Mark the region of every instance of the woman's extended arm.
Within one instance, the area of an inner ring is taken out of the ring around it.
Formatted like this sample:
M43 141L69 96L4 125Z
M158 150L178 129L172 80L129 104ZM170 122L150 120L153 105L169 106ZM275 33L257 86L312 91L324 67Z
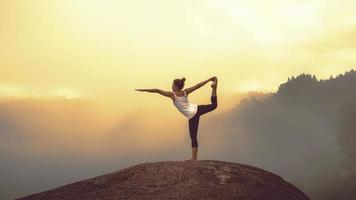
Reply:
M195 85L189 88L186 88L185 91L187 94L187 95L192 92L201 87L210 81L212 81L216 79L216 76L214 76L210 78Z
M149 92L154 93L158 93L158 89L135 89L136 91Z
M137 91L147 92L154 93L158 93L164 96L172 98L173 93L171 92L158 89L134 89Z

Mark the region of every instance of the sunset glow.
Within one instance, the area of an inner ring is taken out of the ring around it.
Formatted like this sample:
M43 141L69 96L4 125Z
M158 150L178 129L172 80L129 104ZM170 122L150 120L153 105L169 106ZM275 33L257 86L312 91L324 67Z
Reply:
M74 97L85 96L108 102L130 102L134 105L139 102L137 94L132 89L139 87L153 87L169 89L172 80L177 77L185 76L191 85L217 74L221 82L221 94L231 95L238 87L243 91L256 89L272 91L290 75L305 72L313 73L325 78L352 68L355 62L354 49L349 45L353 40L352 34L356 20L354 12L355 3L341 4L331 1L303 1L285 2L276 0L263 3L259 1L179 1L167 2L162 0L152 1L101 1L97 0L81 1L43 1L34 2L18 1L1 1L0 36L1 45L0 54L0 72L3 76L0 85L0 96L32 96L65 95ZM250 86L238 86L247 82ZM145 98L155 98L149 95Z
M218 78L217 97L218 107L210 114L202 117L198 135L203 159L213 158L237 162L244 161L289 175L290 180L306 188L312 188L316 182L325 183L324 179L334 172L347 147L339 147L336 142L349 141L347 127L344 135L336 133L340 127L328 121L330 112L335 114L335 121L354 122L353 115L343 117L338 110L331 110L329 104L345 103L345 107L337 106L348 114L355 102L338 94L352 94L355 86L347 74L339 83L311 80L313 95L298 96L305 88L292 83L288 92L296 96L267 99L289 78L303 73L315 75L319 79L326 79L356 68L356 0L294 0L290 1L274 0L263 1L221 0L104 0L0 0L0 159L4 161L0 169L3 173L0 191L6 191L0 199L10 199L119 169L133 164L155 160L183 159L191 153L189 132L187 119L174 107L172 99L154 93L134 91L138 88L171 90L172 80L186 77L185 87L190 87L213 76ZM212 88L210 82L189 95L189 102L196 104L208 104L211 100ZM301 174L309 178L298 182L301 178ZM307 163L311 163L308 169L302 168ZM326 166L324 175L319 169ZM291 169L302 170L296 174ZM284 102L296 98L289 104ZM315 94L315 99L308 98ZM253 97L250 102L246 97Z

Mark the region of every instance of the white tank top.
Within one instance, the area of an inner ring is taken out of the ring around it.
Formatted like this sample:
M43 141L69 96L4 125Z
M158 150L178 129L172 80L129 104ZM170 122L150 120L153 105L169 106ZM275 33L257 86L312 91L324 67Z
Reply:
M197 104L193 104L189 103L187 96L185 91L183 89L184 95L185 96L180 97L175 94L175 92L173 92L175 96L175 100L173 102L174 104L180 112L184 115L189 119L193 117L196 114L197 110Z

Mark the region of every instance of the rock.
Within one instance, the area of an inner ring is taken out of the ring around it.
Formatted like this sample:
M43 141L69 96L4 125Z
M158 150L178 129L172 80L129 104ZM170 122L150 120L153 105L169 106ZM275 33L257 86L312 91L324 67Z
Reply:
M281 177L269 172L253 166L222 161L208 160L201 160L196 162L192 161L165 161L146 163L136 165L108 174L70 184L40 193L34 194L19 199L24 200L90 200L94 199L117 200L186 200L275 200L302 200L309 199L305 194L289 183L283 180Z

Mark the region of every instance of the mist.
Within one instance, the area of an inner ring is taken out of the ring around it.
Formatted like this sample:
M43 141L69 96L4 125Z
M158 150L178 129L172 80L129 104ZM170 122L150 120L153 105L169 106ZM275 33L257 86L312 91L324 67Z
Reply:
M104 111L93 102L83 99L50 98L46 99L30 98L8 98L2 97L0 101L0 157L1 161L0 170L0 195L1 199L10 199L56 187L68 183L114 171L139 163L157 160L184 159L189 153L189 140L183 133L185 128L182 124L183 118L173 121L166 117L165 127L161 124L164 116L135 111L129 114L120 115L120 113L113 115L108 112Z
M356 73L352 71L328 80L318 80L313 76L303 74L282 84L276 93L253 93L245 94L242 100L236 96L236 104L228 109L224 108L226 100L218 98L218 107L215 111L201 117L198 135L199 148L198 155L199 160L212 159L253 165L273 172L295 185L313 199L351 199L355 198L355 144L356 139L354 135L356 114L355 97ZM135 110L127 114L114 113L103 109L87 99L76 98L72 99L60 98L45 99L19 98L0 98L0 158L2 162L0 166L1 179L0 183L1 199L10 199L46 190L66 184L119 170L136 164L166 160L184 160L190 157L191 151L187 120L173 109L156 113L143 110Z
M356 195L355 157L356 147L355 127L356 113L356 96L354 92L356 83L356 72L352 70L327 80L317 80L315 76L304 74L291 78L285 83L281 84L276 93L259 94L245 99L234 108L220 116L209 120L201 127L205 139L213 137L219 137L220 143L219 148L215 151L215 156L224 155L224 159L250 164L266 169L279 175L299 188L306 193L313 199L354 199Z

